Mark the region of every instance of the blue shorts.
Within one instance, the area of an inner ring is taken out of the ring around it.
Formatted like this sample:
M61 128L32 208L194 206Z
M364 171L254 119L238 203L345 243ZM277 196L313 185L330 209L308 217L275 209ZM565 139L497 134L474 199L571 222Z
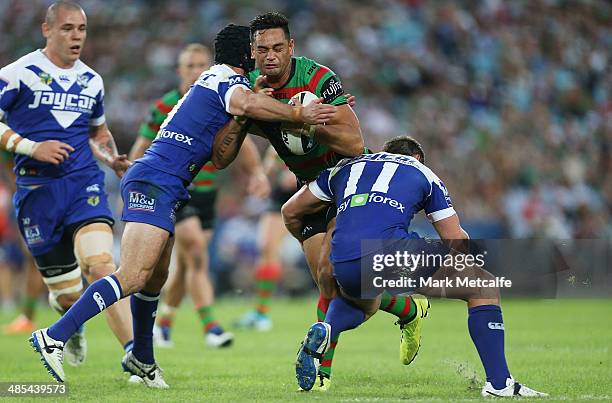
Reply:
M150 167L145 164L136 162L126 173L121 182L121 193L124 203L121 221L146 223L164 229L173 235L176 219L176 213L188 202L190 198L185 181L178 177Z
M439 240L429 240L407 237L399 240L383 240L384 247L377 251L353 260L338 262L333 263L333 272L337 283L350 297L364 299L374 299L384 291L394 295L411 292L420 287L421 280L432 276L440 267L437 261L427 265L420 264L416 267L396 266L392 264L381 270L374 270L375 256L394 255L398 252L406 252L411 255L432 256L438 255L443 256L449 253L449 249ZM412 278L413 283L404 283L395 287L378 286L383 283L379 280L396 280Z
M52 250L62 239L66 226L91 219L99 218L112 225L114 221L108 203L108 196L104 189L104 174L97 166L80 171L74 172L33 189L21 186L18 187L13 199L20 231L27 245L33 256L40 256Z

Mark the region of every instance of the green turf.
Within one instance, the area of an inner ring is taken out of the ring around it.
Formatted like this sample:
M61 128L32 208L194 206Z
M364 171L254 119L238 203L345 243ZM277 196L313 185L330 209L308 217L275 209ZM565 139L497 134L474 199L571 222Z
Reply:
M171 390L159 391L127 386L119 364L122 352L101 317L87 324L89 355L81 369L66 367L70 400L127 401L327 401L468 401L481 400L479 393L484 374L467 331L465 305L461 302L433 301L430 316L426 319L422 348L415 362L405 368L398 360L399 331L388 314L381 312L362 327L341 336L334 363L332 388L326 394L296 392L293 362L300 340L315 316L315 298L308 300L279 300L271 307L275 328L269 333L237 332L236 346L226 350L205 349L195 312L186 304L178 314L174 336L176 348L157 351L156 358L163 368ZM510 369L515 378L537 389L551 393L549 401L612 400L612 368L610 357L612 338L612 300L557 300L545 301L514 300L505 302L506 350ZM50 379L23 336L0 336L0 381L42 382ZM218 304L216 311L223 324L239 316L247 305L243 302L225 300ZM37 322L46 325L56 317L50 310L41 310ZM2 313L0 321L4 323L11 317Z

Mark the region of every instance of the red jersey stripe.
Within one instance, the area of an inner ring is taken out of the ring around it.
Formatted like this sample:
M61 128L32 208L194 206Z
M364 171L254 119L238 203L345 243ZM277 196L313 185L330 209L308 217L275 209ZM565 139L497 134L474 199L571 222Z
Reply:
M310 80L308 86L311 88L311 92L314 92L320 80L326 73L330 72L330 70L323 66L320 66Z
M166 105L166 104L161 101L163 100L160 100L156 101L155 105L158 110L164 114L167 114L172 110L173 106Z
M285 88L277 90L273 92L273 97L276 99L289 99L300 92L308 90L308 86L298 86L300 87Z

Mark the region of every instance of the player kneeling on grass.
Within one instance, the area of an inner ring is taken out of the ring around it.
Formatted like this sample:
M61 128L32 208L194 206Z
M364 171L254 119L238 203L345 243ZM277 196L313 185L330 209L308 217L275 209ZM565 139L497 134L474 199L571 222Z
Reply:
M382 245L391 245L395 240L407 242L415 241L419 246L412 252L420 253L425 244L416 233L407 231L413 215L424 210L443 242L432 243L427 252L436 253L461 248L469 237L461 227L445 186L437 176L423 164L425 160L422 148L414 139L405 136L394 138L385 143L384 152L342 160L333 168L322 172L316 180L305 186L283 206L282 212L287 228L294 236L299 237L304 215L313 213L333 203L337 206L337 222L332 241L331 258L335 278L339 288L339 295L332 300L324 322L315 323L310 327L297 356L296 375L299 386L305 390L310 390L316 382L317 371L321 359L329 347L330 341L344 331L358 327L378 310L382 289L374 290L362 283L362 263L381 251ZM504 353L504 330L498 290L494 288L456 288L443 290L431 288L416 288L424 294L465 300L468 305L468 328L486 372L487 381L482 390L482 396L547 396L514 381L509 372ZM451 278L462 273L453 267L433 267L415 272L422 278ZM488 279L491 274L474 266L466 276ZM360 242L365 239L382 241L371 245Z

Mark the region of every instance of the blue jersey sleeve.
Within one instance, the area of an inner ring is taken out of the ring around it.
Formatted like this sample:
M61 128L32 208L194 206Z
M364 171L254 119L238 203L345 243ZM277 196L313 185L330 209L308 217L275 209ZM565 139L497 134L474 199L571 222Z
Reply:
M333 200L333 193L330 186L330 179L331 169L326 169L320 173L316 180L309 183L308 188L312 192L314 196L323 201L330 202Z
M452 202L447 189L441 180L438 179L431 182L431 192L425 201L424 211L429 219L432 223L449 217L455 214L455 211L453 207Z
M5 113L9 111L17 98L19 91L19 83L15 70L8 66L7 67L0 69L0 119L2 119Z
M231 96L234 91L238 88L241 87L245 89L250 89L250 84L248 78L244 76L240 75L235 75L228 78L227 81L222 81L219 83L218 92L220 98L227 113L231 113L229 109Z
M90 120L90 126L99 126L105 123L104 104L104 92L102 89L95 98L96 99L96 103L93 109L92 114Z

